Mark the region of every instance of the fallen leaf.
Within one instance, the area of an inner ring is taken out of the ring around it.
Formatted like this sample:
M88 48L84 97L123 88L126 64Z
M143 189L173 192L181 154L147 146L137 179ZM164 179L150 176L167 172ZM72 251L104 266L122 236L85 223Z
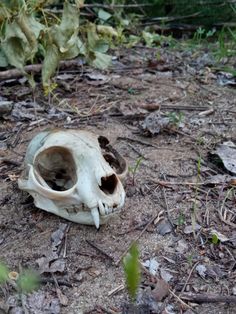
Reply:
M26 301L26 305L28 309L31 314L49 314L54 313L52 314L57 314L61 313L61 309L60 304L58 298L56 298L50 292L46 292L39 290L39 291L29 294Z
M184 228L184 233L186 234L190 234L194 232L198 231L202 228L201 227L199 224L195 223L194 225L189 225Z
M165 128L170 124L170 118L160 116L160 115L159 111L155 111L146 116L146 117L142 123L141 124L141 128L142 126L143 130L148 132L152 135L154 135L158 134Z
M170 224L168 220L163 220L157 225L156 229L159 234L163 236L167 234L172 232L172 228L173 229L171 224Z
M223 243L229 241L229 238L224 235L216 230L215 229L211 229L213 230L210 230L211 237L212 235L216 235L219 241Z
M206 273L207 269L205 265L201 264L198 264L195 269L196 269L197 273L202 277L205 278L206 277Z
M236 146L233 142L229 141L231 142L224 142L224 143L219 145L213 153L213 154L218 156L221 160L223 163L225 168L229 171L234 174L236 174Z
M159 302L163 300L169 293L169 287L168 283L163 280L158 280L158 281L155 287L152 291L152 295L155 300Z
M187 251L189 247L186 241L182 239L180 241L179 239L176 249L176 251L182 254Z
M168 283L173 277L170 273L163 268L161 268L160 271L161 278L166 282Z
M63 294L61 290L58 288L56 290L57 295L61 305L66 306L68 305L68 300L67 296Z
M53 246L58 247L61 243L65 235L65 234L68 224L62 223L61 223L58 229L52 233L51 237L52 243Z

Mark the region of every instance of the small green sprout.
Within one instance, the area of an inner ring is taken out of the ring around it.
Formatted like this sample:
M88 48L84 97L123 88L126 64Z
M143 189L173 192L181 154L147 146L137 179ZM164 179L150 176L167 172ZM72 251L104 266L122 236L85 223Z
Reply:
M141 157L137 159L135 165L133 167L129 166L128 169L131 174L132 172L132 184L135 185L135 175L137 171L140 166L141 163L144 158L142 157Z
M212 234L211 242L216 245L217 244L219 243L219 239L217 235L216 234Z
M23 270L20 274L18 279L17 282L17 287L20 292L25 293L29 293L39 288L40 281L39 277L37 273L32 271L33 270Z
M2 263L0 263L0 285L5 283L7 281L8 277L9 270L8 269L6 265Z
M35 272L31 270L23 270L19 273L19 277L15 280L14 280L16 284L16 287L19 293L29 293L39 288L40 280L39 275ZM8 268L4 263L0 262L0 285L4 284L11 280L10 276L10 272Z
M139 251L136 243L134 243L131 247L127 255L124 257L123 262L123 268L125 273L126 279L126 285L132 302L134 302L136 298L138 288L140 283L141 275L139 259Z
M181 211L180 214L179 214L177 222L178 226L184 225L185 221L185 216Z

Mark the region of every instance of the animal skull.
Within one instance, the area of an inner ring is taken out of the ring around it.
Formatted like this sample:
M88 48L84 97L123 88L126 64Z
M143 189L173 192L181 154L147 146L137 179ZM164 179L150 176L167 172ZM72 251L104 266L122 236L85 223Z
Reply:
M105 223L110 216L124 205L125 196L125 192L121 181L127 173L127 166L125 161L109 143L105 137L99 136L87 131L77 130L57 130L53 131L44 131L35 136L30 143L27 150L25 160L25 168L22 176L18 181L19 188L28 192L34 199L35 206L49 212L57 215L74 222L83 224L94 225L99 229L99 225Z

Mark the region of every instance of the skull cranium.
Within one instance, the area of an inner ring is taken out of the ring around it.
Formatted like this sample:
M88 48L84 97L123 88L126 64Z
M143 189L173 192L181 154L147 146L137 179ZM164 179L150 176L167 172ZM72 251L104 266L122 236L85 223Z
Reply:
M27 150L25 160L25 169L22 176L18 181L19 188L26 191L33 196L35 205L37 207L77 223L92 225L94 224L98 228L100 224L105 223L110 216L124 205L125 196L125 192L121 181L124 177L127 171L127 166L125 160L109 145L109 141L105 137L99 136L87 131L77 130L56 130L54 131L44 131L35 136L30 143Z

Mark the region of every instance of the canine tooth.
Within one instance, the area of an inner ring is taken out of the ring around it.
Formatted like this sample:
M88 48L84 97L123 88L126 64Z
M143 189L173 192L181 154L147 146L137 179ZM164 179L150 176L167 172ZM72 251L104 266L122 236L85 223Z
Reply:
M104 205L100 199L98 202L99 210L101 215L104 216L106 213Z
M98 208L96 207L92 209L91 212L92 218L93 216L94 223L97 229L99 229L100 224L100 220Z

